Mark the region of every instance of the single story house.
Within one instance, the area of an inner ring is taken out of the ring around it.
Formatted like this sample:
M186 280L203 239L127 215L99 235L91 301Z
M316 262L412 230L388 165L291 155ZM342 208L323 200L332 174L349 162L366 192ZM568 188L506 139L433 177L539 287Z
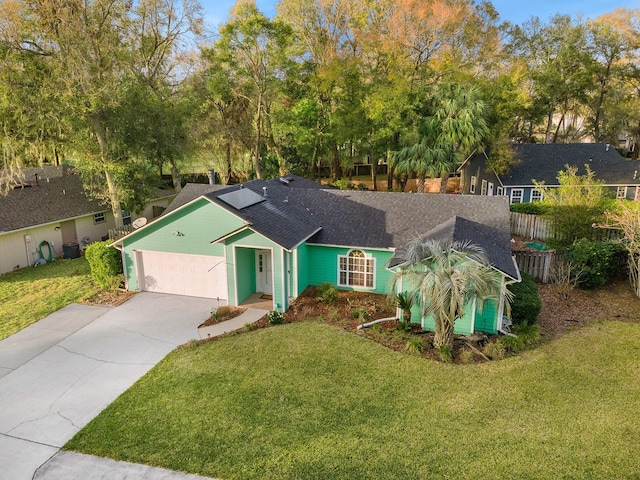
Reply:
M229 187L187 185L161 217L113 243L121 250L127 288L136 291L150 291L213 298L236 306L256 292L271 296L274 310L284 311L307 286L328 282L339 288L389 294L392 274L387 266L396 249L420 234L436 235L447 234L472 240L480 240L495 268L502 273L503 284L519 280L519 272L511 256L508 203L504 197L476 197L472 196L336 190L296 176L289 176L267 181L257 180ZM470 307L468 320L457 324L459 333L470 333L479 328L493 332L500 328L502 320L502 304L494 309L492 321L473 323L477 312Z
M18 177L13 180L6 195L0 195L0 274L32 265L41 258L56 257L62 256L67 245L69 256L75 256L89 243L103 239L108 236L108 230L115 227L111 210L86 194L80 177L67 165L23 169ZM138 215L127 212L126 221L130 222L141 216L149 218L159 216L176 194L167 192L159 193L158 198L149 203L146 209Z
M480 195L506 195L512 204L542 200L542 193L536 189L533 180L544 181L546 187L558 187L558 172L565 170L567 165L578 168L578 175L586 175L585 165L588 164L598 180L603 181L619 199L640 200L640 161L625 159L618 151L608 144L598 143L576 143L574 144L512 144L515 160L506 174L498 175L487 166L487 156L485 152L474 155L465 161L459 169L461 176L461 192L465 194Z

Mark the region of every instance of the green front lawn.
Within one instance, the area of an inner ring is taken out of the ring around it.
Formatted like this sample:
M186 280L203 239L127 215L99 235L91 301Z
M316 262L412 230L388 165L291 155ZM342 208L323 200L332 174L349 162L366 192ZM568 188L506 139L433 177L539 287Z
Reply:
M640 325L620 322L596 323L516 357L496 362L471 365L442 364L396 353L366 339L323 324L302 322L264 329L174 351L69 442L67 449L226 479L285 479L564 478L640 478L640 421Z
M71 303L79 302L96 294L100 289L91 278L89 266L85 259L83 257L73 260L64 260L60 259L42 266L25 268L17 271L0 275L0 340L5 338L41 319L53 312Z

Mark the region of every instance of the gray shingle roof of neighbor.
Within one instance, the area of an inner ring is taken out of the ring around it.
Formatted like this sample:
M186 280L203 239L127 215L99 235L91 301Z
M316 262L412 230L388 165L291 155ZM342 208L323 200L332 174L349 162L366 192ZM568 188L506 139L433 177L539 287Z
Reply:
M515 265L511 254L510 235L502 231L492 227L468 220L459 216L455 216L419 237L420 239L453 242L469 242L482 248L490 265L504 273L515 280L519 279L519 272ZM397 266L401 263L401 259L395 254L388 263L389 268Z
M79 176L72 174L55 177L40 178L37 186L34 181L31 186L18 187L10 190L6 196L0 195L0 233L12 231L43 224L56 222L94 213L103 212L108 209L98 201L89 198L86 194Z
M578 168L578 175L586 174L585 164L589 165L596 178L603 181L608 185L640 185L640 161L625 159L614 147L601 143L578 143L574 144L513 144L513 148L516 155L516 162L511 168L509 173L500 177L505 186L519 186L532 185L532 179L539 181L544 181L546 185L558 185L557 175L559 171L565 170L567 165Z

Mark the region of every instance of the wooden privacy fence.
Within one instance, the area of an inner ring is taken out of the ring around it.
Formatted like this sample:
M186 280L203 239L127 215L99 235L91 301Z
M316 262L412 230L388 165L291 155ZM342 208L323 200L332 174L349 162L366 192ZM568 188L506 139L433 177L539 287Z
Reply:
M549 283L551 280L551 272L555 262L559 259L560 255L554 251L541 251L537 252L529 251L518 251L513 253L517 264L521 272L525 272L532 276L536 282Z
M526 214L511 212L510 216L511 234L522 237L531 239L544 240L554 236L552 225L549 220L538 215Z
M109 240L113 241L117 240L122 237L133 231L133 227L130 225L126 225L122 227L117 229L109 229L108 232Z

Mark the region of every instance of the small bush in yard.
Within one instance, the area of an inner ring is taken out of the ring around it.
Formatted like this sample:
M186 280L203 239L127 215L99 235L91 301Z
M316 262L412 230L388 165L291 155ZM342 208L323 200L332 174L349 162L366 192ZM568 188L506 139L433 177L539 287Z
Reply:
M121 256L120 252L113 247L110 247L105 241L92 243L86 247L85 256L89 264L92 278L105 289L117 287L121 280L120 276L123 272Z
M581 239L566 249L565 256L565 260L575 266L577 270L581 272L578 282L578 286L588 289L596 288L604 284L608 280L618 274L624 267L624 262L626 258L626 254L623 246L618 243L610 242L590 241L586 239Z
M549 210L544 203L540 202L532 202L528 203L524 202L510 205L510 212L535 215L540 215L544 214Z
M273 310L275 311L270 311L267 315L268 324L273 325L283 324L285 321L284 313Z
M424 351L426 344L423 338L413 335L406 340L405 349L408 353L416 355L420 355Z
M504 342L503 344L503 339L498 339L494 341L486 344L483 349L483 353L488 357L493 360L500 360L504 358L506 354L506 348Z
M338 292L336 288L332 284L327 282L323 282L317 286L317 291L318 295L322 300L325 303L330 305L335 303L338 298Z
M509 285L509 289L514 295L511 306L511 318L514 325L534 325L541 310L542 304L538 290L531 276L523 272L521 282Z

